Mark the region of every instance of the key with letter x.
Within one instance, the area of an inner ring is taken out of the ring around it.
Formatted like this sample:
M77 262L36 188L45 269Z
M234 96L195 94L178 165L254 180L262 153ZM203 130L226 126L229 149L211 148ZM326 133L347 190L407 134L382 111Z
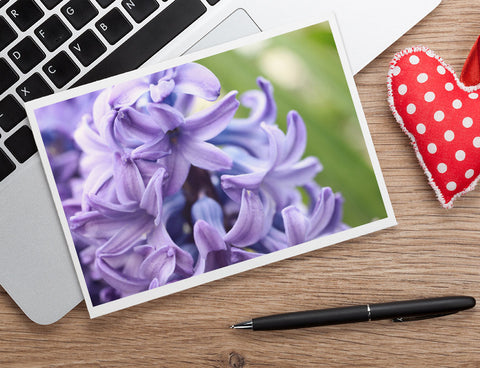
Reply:
M35 73L26 80L16 88L16 91L19 95L25 102L53 93L53 91L48 85L42 77L37 73Z

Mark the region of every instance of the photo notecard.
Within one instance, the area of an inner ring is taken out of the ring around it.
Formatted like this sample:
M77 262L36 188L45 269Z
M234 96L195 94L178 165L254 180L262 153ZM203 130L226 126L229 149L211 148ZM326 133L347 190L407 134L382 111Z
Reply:
M346 240L396 224L381 172L334 18L295 25L272 32L265 32L210 49L33 101L27 104L28 115L91 318Z

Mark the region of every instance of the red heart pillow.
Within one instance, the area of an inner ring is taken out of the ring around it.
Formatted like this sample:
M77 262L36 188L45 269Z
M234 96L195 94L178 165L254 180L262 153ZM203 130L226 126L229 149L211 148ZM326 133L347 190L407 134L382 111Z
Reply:
M452 68L431 50L425 47L413 47L396 54L392 61L388 75L388 90L390 107L397 121L410 139L417 155L418 159L426 174L430 183L443 207L451 208L455 199L467 192L473 190L480 177L480 84L469 88L460 82Z

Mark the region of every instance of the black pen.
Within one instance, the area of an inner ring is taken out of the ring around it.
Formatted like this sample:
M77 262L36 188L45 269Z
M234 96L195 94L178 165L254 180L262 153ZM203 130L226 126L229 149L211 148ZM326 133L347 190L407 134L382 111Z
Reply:
M464 296L452 296L448 297L444 297L395 302L354 306L280 314L257 318L244 322L233 325L230 328L239 329L266 330L274 330L300 328L340 324L390 319L396 322L403 322L407 321L438 317L454 313L474 307L476 303L474 297Z

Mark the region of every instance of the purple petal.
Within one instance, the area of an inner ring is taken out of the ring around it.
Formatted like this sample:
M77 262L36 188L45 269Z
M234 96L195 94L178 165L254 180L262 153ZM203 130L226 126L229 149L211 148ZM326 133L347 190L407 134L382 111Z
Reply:
M183 155L187 161L193 165L206 170L217 170L230 169L232 165L232 161L230 157L219 148L209 143L205 142L183 138L179 142L179 150Z
M117 221L121 227L119 231L97 250L97 256L117 256L125 253L133 248L144 235L148 231L152 228L153 223L151 220L150 216L142 215L125 220Z
M151 116L142 113L130 107L120 109L115 121L115 134L118 139L120 136L125 144L138 144L138 142L147 142L164 136L164 134L158 125L156 124Z
M214 105L188 117L185 124L185 132L192 136L197 140L207 140L213 138L225 129L227 125L232 119L238 109L239 103L236 99L237 91L233 91L228 94L219 102Z
M114 170L113 174L119 202L126 203L133 201L140 202L142 198L145 188L143 180L139 171L133 160L128 158L122 159L120 155L117 152L114 159Z
M287 130L285 146L283 154L283 162L280 164L283 166L289 166L297 162L302 156L305 150L306 146L307 137L307 133L305 125L302 119L299 114L295 111L290 111L287 116Z
M281 164L282 155L281 154L285 138L283 133L277 126L273 125L267 125L262 122L260 126L261 126L262 130L266 133L268 141L268 154L267 156L269 168L273 168L279 164Z
M100 189L112 178L113 173L111 169L110 165L103 163L94 167L84 182L82 201L82 210L88 210L90 207L88 203L87 196L90 194L97 194Z
M184 277L190 277L193 273L193 259L190 254L180 248L174 243L163 224L161 224L155 228L153 232L149 235L147 240L149 244L158 249L167 246L173 249L174 251L176 263L175 268L175 273L179 274Z
M209 197L204 197L199 199L193 204L191 212L193 221L196 222L199 220L203 220L215 228L222 236L225 235L225 231L223 223L223 212L220 204L216 201Z
M322 171L322 167L317 158L312 156L309 156L293 165L292 166L274 170L268 175L268 179L274 182L282 182L282 185L302 186L306 184L312 180L318 173Z
M143 144L135 148L131 153L132 159L141 159L146 160L155 161L172 153L170 148L169 150L168 137L166 136L161 137Z
M179 127L184 125L185 120L182 114L177 110L171 106L161 103L151 103L147 105L147 109L156 124L165 132L172 131Z
M308 230L307 239L310 240L315 238L319 236L324 230L331 220L333 214L335 209L335 196L330 187L322 188L322 191L317 198L314 209L313 210L310 219L311 224Z
M258 191L263 180L265 178L266 172L254 172L249 174L237 175L222 175L221 180L221 185L223 189L227 194L230 198L236 202L240 202L241 197L243 189L251 191Z
M90 212L82 212L74 216L70 217L69 222L70 229L77 234L93 239L102 239L106 241L113 236L120 230L124 223L115 219L107 218L102 214L97 211L92 211Z
M115 120L118 113L115 109L106 113L100 121L99 132L100 135L110 149L111 151L124 152L122 147L115 137Z
M262 237L264 222L264 209L259 196L251 191L243 190L241 204L238 218L230 231L225 235L224 240L228 243L238 247L244 247L252 245Z
M162 192L162 187L164 178L166 171L164 168L160 168L153 176L148 183L140 203L140 207L146 210L150 214L155 217L155 225L159 225L161 219L163 199Z
M161 159L162 166L166 167L168 175L165 179L164 188L164 196L168 196L174 194L179 191L185 182L190 168L190 162L185 159L183 155L177 152L177 149L174 149L171 154Z
M149 285L148 289L151 290L156 288L160 286L161 286L158 279L154 278Z
M102 214L107 217L115 219L123 218L133 213L138 210L138 202L132 202L121 204L114 203L104 200L98 196L93 194L90 194L86 197L91 208L98 211Z
M214 227L203 220L199 220L195 222L193 236L199 252L199 255L204 258L207 258L208 253L216 251L226 250L227 248L225 243L218 231Z
M262 238L260 243L270 252L274 252L278 250L284 249L288 247L287 239L285 233L273 227L272 227L267 235L263 238Z
M107 262L102 258L97 258L96 265L100 273L105 281L114 288L123 292L127 294L132 294L137 293L146 289L149 284L150 280L147 280L133 277L129 277L124 275L118 271L109 266Z
M254 252L252 252L242 249L234 247L232 247L231 250L231 262L232 264L236 263L255 258L262 255L262 254Z
M344 200L340 193L335 193L335 208L331 217L330 221L324 230L324 234L330 234L343 229L348 228L348 227L341 223L343 216L343 204Z
M175 252L173 248L168 246L165 246L155 251L146 258L140 266L139 270L142 277L150 279L157 278L159 285L165 285L175 270L176 261L175 258Z
M220 94L221 85L217 77L207 68L197 63L188 63L177 67L177 74L174 78L175 82L175 91L197 96L210 101L216 100Z
M282 210L282 216L285 228L285 232L289 245L291 246L303 243L306 239L306 235L309 223L308 219L306 219L299 209L293 206L289 206Z
M98 131L100 128L100 123L104 116L106 114L111 111L111 107L109 103L108 103L110 96L111 89L106 89L102 91L95 101L92 109L93 121Z
M213 226L202 220L198 220L194 226L194 239L199 252L199 258L195 267L195 274L199 274L223 267L229 264L229 259L226 245L220 234Z
M269 81L261 77L257 78L257 83L261 90L262 91L254 90L245 92L241 97L241 102L243 106L251 109L251 115L246 119L242 119L244 125L258 125L263 122L269 125L274 124L276 120L277 110L275 101L273 97L273 87ZM236 120L235 123L242 121L240 120Z
M133 105L144 93L148 91L148 82L143 78L141 79L136 79L129 81L113 86L109 99L109 104L115 108Z
M195 101L195 97L192 95L182 94L178 94L177 97L173 106L185 116L189 115L191 111Z
M152 101L156 102L160 102L164 100L166 97L170 95L175 87L175 82L172 80L159 80L157 84L150 84L149 91L150 89L150 94Z
M163 214L162 216L164 223L167 223L170 218L177 213L183 210L185 206L186 202L185 198L182 192L179 192L171 196L164 198L163 207Z
M262 238L267 235L272 226L273 221L276 210L276 204L272 196L265 192L261 190L260 197L262 202L264 215L263 222Z
M94 151L105 152L111 152L105 142L100 136L98 132L94 130L89 120L83 119L82 120L77 129L73 132L73 137L76 143L83 151L88 152Z

